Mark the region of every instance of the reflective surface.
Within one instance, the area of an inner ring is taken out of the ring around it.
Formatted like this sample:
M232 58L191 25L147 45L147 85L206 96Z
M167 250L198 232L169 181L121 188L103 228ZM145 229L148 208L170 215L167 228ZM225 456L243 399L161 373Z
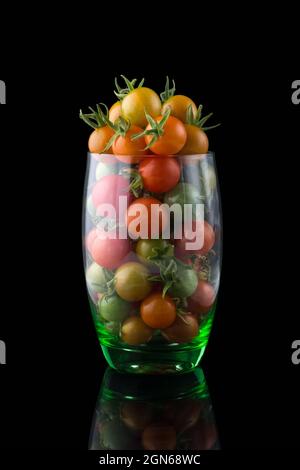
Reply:
M191 372L180 377L180 381L174 376L169 377L124 375L108 368L105 374L98 399L91 431L89 447L90 450L209 450L220 449L215 420L207 386L202 369L198 368Z

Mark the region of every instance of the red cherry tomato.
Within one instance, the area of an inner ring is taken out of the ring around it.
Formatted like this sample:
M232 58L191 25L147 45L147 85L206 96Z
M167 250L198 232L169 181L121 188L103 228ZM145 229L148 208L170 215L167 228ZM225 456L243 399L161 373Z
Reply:
M161 157L154 157L152 158L146 158L142 160L139 166L139 172L142 177L143 181L144 188L149 191L157 193L163 193L167 192L173 188L178 182L180 178L180 167L178 163L175 158L167 157L159 158Z
M127 216L126 220L128 231L132 238L137 238L140 236L142 239L144 231L146 235L144 238L151 237L151 229L155 230L160 235L167 222L166 214L160 212L158 217L151 217L151 206L157 205L161 205L160 201L151 197L146 198L139 198L134 201L129 207L127 211Z
M105 210L101 206L104 204L110 204L115 210L117 217L119 213L119 208L120 196L125 196L125 211L132 198L129 185L129 180L119 175L111 174L103 177L100 181L96 183L92 191L92 200L94 205L97 209L97 215L105 215Z
M203 237L203 244L201 248L196 250L192 249L187 249L186 243L194 243L196 239L196 235L193 236L192 232L185 234L182 239L176 240L176 246L175 251L176 255L181 259L191 254L199 254L203 255L207 253L214 245L215 241L215 233L212 226L208 222L204 221L200 223L200 230L198 236ZM196 228L196 221L192 221L192 231L195 232Z
M216 293L213 286L207 281L200 280L195 291L192 296L188 298L188 308L190 312L196 314L207 313L210 309L215 301Z
M130 241L127 239L117 239L109 238L108 234L102 232L100 238L98 235L91 244L90 252L92 257L94 261L103 267L112 270L116 269L124 260L130 251L131 247Z
M90 252L91 252L91 248L94 241L97 236L97 229L95 228L91 230L86 237L86 242L85 242L87 250Z

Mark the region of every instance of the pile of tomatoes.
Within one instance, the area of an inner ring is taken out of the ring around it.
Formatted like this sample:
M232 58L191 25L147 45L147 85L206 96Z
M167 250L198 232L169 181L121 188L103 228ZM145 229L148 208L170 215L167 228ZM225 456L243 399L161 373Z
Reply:
M175 84L171 89L167 78L166 88L160 97L152 90L143 86L143 81L135 88L136 80L129 81L124 77L126 87L122 89L116 81L118 101L109 110L103 105L99 105L88 114L80 114L81 118L94 128L88 143L89 149L92 154L86 204L86 236L85 243L87 255L86 279L91 296L97 307L97 319L111 336L129 345L139 345L151 342L186 343L198 336L200 323L211 309L217 293L210 278L209 260L215 244L215 229L208 221L203 221L201 227L204 242L201 249L187 252L185 239L151 239L151 206L164 203L170 206L175 203L182 205L208 201L212 196L216 186L216 179L212 165L207 164L206 158L189 161L187 155L206 154L208 150L208 140L203 126L210 115L201 119L201 105L198 109L190 98L175 94ZM137 205L142 205L145 209L148 231L147 236L138 238L129 229L137 216ZM96 225L98 220L107 217L109 227L124 225L129 236L112 238ZM121 195L126 200L126 217L122 221L119 209L119 199ZM114 214L103 213L103 204L111 204L115 209ZM163 217L159 222L159 234L163 231ZM197 177L201 173L202 182Z

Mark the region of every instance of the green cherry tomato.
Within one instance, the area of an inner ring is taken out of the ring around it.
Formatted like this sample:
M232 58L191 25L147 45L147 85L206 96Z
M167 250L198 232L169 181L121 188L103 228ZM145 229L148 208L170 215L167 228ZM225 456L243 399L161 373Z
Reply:
M118 168L115 162L110 163L106 163L106 162L101 161L97 164L96 171L96 180L98 181L105 176L112 174L116 174L118 172Z
M105 271L106 270L95 262L94 262L87 268L86 273L86 281L88 286L92 291L96 292L101 293L105 292L108 280Z
M122 299L117 295L111 296L105 296L101 299L100 299L98 303L99 311L100 316L105 320L109 322L122 322L129 314L132 308L131 304Z
M152 264L149 257L156 255L163 252L165 254L171 256L173 255L173 248L166 240L160 239L142 239L137 242L136 248L136 252L142 262L146 262L147 263Z
M190 296L194 293L197 288L198 282L198 278L196 272L190 266L184 265L178 261L177 265L177 269L174 275L174 280L173 284L169 290L168 293L173 297L185 298Z
M178 183L172 190L165 194L164 202L170 206L174 204L179 204L182 209L182 214L184 214L184 204L193 204L193 217L195 214L195 204L199 204L204 203L204 196L201 192L200 187L198 189L195 185L188 183Z
M107 331L114 335L118 335L120 331L121 323L117 321L110 321L105 323L105 327Z

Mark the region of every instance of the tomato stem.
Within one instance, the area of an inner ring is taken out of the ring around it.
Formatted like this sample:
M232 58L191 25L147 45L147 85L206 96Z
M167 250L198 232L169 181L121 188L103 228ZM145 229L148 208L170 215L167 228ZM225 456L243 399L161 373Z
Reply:
M172 81L173 87L171 88L170 89L169 78L167 75L166 80L165 89L160 95L162 103L165 103L170 97L174 96L176 90L175 83L175 82L172 78Z
M199 106L195 117L194 115L192 105L189 105L187 110L186 117L186 123L190 125L193 125L205 131L218 127L221 125L220 123L213 126L205 127L204 126L204 125L207 121L213 114L214 113L209 113L209 114L203 117L202 116L203 105Z
M121 88L118 83L117 78L115 78L115 82L116 90L114 93L118 98L121 101L132 91L136 88L139 88L143 86L144 82L144 78L142 79L136 87L135 86L137 79L129 80L123 75L121 75L121 77L125 82L126 86L125 88Z

